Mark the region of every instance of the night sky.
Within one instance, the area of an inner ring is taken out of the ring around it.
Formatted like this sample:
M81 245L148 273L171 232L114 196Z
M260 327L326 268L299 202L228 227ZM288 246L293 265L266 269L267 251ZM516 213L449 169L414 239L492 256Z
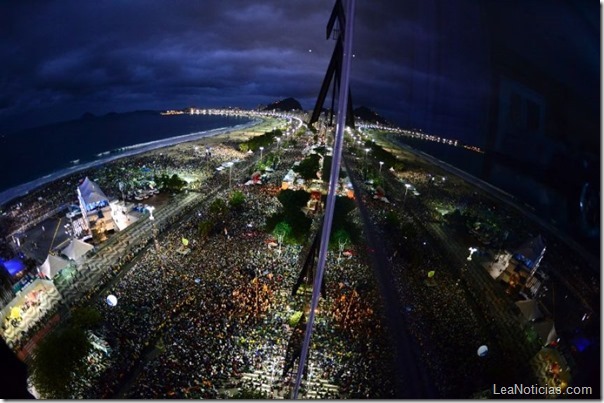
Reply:
M77 118L86 112L100 114L146 109L161 110L170 108L235 106L251 108L290 96L297 98L305 109L313 108L335 41L325 39L325 27L334 2L322 0L286 1L277 0L181 1L110 1L2 1L0 10L0 135L28 126ZM487 115L494 43L507 45L567 87L590 108L599 113L600 9L596 0L491 0L421 0L381 1L357 0L351 87L354 106L366 105L396 124L480 143Z

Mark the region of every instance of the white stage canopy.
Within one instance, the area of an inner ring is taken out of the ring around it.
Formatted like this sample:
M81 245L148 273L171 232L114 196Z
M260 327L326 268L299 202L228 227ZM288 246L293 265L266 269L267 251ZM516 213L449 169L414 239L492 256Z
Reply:
M78 187L82 198L87 209L87 210L91 210L90 206L95 206L98 204L108 204L109 202L108 198L96 183L86 177L82 184Z
M67 257L72 260L77 260L84 255L90 250L94 248L93 246L87 243L77 239L73 239L69 244L69 245L60 252Z
M49 279L52 279L56 274L69 265L69 261L53 255L48 255L44 263L38 268L39 272Z

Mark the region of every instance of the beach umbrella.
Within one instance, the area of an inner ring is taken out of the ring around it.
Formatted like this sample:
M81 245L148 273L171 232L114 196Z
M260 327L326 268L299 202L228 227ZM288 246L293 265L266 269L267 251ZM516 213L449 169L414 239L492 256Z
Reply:
M477 353L477 354L479 357L483 357L487 356L488 352L488 348L486 345L482 345L478 348Z
M18 307L13 307L10 312L10 318L13 319L17 319L21 318L21 309Z
M112 307L117 305L117 297L114 295L109 295L108 297L107 295L106 301L109 306L113 306Z
M188 246L189 242L189 240L183 237L182 239L181 237L181 240L184 246Z

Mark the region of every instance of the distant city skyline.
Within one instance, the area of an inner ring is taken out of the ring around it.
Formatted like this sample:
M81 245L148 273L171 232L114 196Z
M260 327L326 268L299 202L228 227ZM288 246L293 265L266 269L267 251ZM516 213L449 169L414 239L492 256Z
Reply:
M333 40L325 40L325 26L334 2L315 0L300 2L261 1L200 1L103 1L91 3L68 1L1 3L0 8L0 129L1 134L20 128L76 118L87 112L98 115L135 110L233 106L249 108L294 96L306 110L313 108L333 47ZM490 87L492 42L513 47L533 64L543 62L543 69L586 100L599 103L599 19L590 13L588 2L510 1L503 5L493 2L412 0L382 3L357 1L351 88L354 106L366 105L397 125L416 128L481 145Z

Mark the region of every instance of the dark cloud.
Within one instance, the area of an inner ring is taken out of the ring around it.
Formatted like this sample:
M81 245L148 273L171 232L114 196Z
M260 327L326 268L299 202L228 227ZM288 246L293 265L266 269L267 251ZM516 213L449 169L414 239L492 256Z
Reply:
M191 105L208 106L235 105L249 107L291 96L298 98L305 108L312 108L332 52L335 41L325 39L325 28L333 3L321 0L289 1L208 0L200 1L38 1L0 2L0 130L28 114L30 123L73 118L86 111L101 113L147 108L162 109ZM550 1L536 0L497 2L414 0L380 2L357 0L354 51L351 86L355 105L367 105L400 124L442 131L452 123L471 122L456 130L478 129L478 123L472 123L471 114L482 114L490 78L490 44L496 34L513 46L538 46L529 42L532 37L540 44L544 39L536 33L542 26L554 32L559 27L562 37L546 39L549 47L536 56L548 59L558 41L566 43L565 54L580 60L599 46L598 42L577 40L566 36L573 26L582 25L570 17L559 16L560 6L540 16L528 15ZM557 76L574 76L569 73L575 66L585 77L599 77L599 56L597 61L574 63L566 61L555 68ZM584 7L577 6L586 21L577 36L594 36L589 27L595 24ZM501 15L501 20L486 19L485 15ZM535 19L544 21L531 30Z

